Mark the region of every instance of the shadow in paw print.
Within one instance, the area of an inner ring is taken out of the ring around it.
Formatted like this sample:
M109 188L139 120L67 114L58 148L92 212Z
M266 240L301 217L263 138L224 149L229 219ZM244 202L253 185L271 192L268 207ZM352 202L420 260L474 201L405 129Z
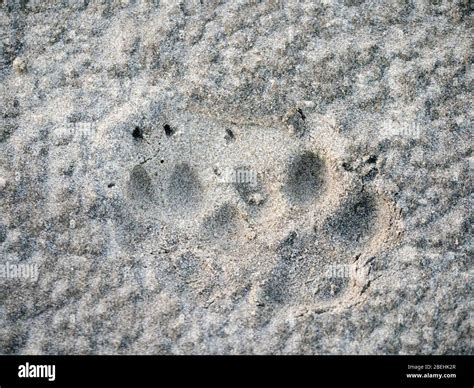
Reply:
M309 303L330 301L344 294L349 282L348 278L338 277L332 277L329 270L333 262L328 256L313 243L311 236L299 237L295 232L291 232L279 245L277 251L279 260L263 288L263 295L267 303L285 303L289 302L302 303Z
M324 182L325 168L324 161L312 152L306 152L297 156L290 162L287 173L287 179L284 191L292 202L299 204L304 204L315 198L321 193Z
M0 224L0 244L1 244L6 241L7 235L7 228L2 224Z
M203 225L203 237L208 238L225 238L230 236L235 231L238 213L236 207L228 203L225 203L216 211L204 220Z
M134 200L138 201L149 200L153 198L154 191L151 179L148 174L146 170L141 166L137 164L132 170L129 177L128 186L127 190L130 197Z
M338 211L328 221L327 229L331 236L349 243L363 242L370 237L377 223L377 208L375 200L372 196L363 192L360 196L354 198L348 199Z
M293 231L280 243L277 249L279 260L263 288L264 297L267 303L285 303L289 302L308 303L329 301L342 295L347 288L348 279L331 277L329 269L332 263L328 257L313 243L311 236L300 237Z
M163 274L163 278L168 280L168 287L173 290L176 294L186 295L186 298L198 303L202 303L206 301L210 298L214 288L217 283L216 274L208 266L204 265L203 259L189 251L187 251L177 257L167 269L167 273ZM203 283L203 278L210 280Z
M309 257L305 257L293 262L281 262L273 271L263 290L265 300L269 303L288 303L286 302L303 303L329 302L343 295L348 288L349 278L334 278L326 277L325 272L318 268L313 258Z
M202 188L196 173L193 170L187 163L182 163L175 167L171 175L168 187L168 196L171 204L177 206L189 207L197 204L201 201Z
M271 303L284 303L289 298L290 294L288 289L288 285L291 281L291 272L292 270L291 263L295 261L298 256L301 252L301 243L296 232L292 231L278 246L277 251L279 258L277 265L273 269L262 290L264 304Z
M149 236L154 234L155 232L158 233L158 225L145 223L136 218L134 214L127 214L126 217L128 218L123 218L117 233L119 237L117 240L122 249L126 251L132 252L136 250L138 246L149 238Z

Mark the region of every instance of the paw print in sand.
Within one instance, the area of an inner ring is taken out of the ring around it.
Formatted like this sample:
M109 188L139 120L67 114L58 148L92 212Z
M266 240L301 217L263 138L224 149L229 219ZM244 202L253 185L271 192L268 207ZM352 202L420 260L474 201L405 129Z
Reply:
M176 233L183 235L203 252L213 258L214 266L226 268L221 276L241 280L249 302L259 306L278 304L305 305L324 310L338 305L355 303L370 283L370 270L379 252L393 243L397 234L397 215L394 205L379 192L375 183L365 181L356 173L342 167L343 153L339 147L343 142L330 128L318 130L317 136L296 136L285 129L250 125L235 125L203 117L189 116L187 123L170 135L161 136L161 147L152 158L131 168L127 184L127 196L132 205Z

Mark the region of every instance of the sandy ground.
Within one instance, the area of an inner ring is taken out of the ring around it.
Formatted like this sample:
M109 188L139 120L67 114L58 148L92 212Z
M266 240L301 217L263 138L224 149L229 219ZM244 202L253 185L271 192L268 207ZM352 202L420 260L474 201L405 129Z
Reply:
M469 1L368 1L361 0L291 1L2 1L0 8L0 353L79 354L165 353L180 354L472 354L472 86L472 10Z

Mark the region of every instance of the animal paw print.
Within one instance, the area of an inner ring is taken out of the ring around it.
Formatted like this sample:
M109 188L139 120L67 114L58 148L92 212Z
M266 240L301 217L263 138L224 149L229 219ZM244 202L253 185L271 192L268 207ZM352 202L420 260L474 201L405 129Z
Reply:
M355 303L370 283L370 269L380 251L394 242L397 232L397 213L391 201L379 192L377 186L360 178L358 174L343 168L340 149L329 147L318 139L295 136L284 129L259 126L232 125L204 117L190 116L187 120L187 125L161 138L162 147L152 159L131 168L127 186L128 200L136 209L152 216L160 223L175 231L214 257L214 264L233 269L222 272L231 279L242 278L242 287L250 288L249 301L259 306L278 304L303 305L326 309L343 304ZM328 130L320 129L320 138L338 140L336 135Z

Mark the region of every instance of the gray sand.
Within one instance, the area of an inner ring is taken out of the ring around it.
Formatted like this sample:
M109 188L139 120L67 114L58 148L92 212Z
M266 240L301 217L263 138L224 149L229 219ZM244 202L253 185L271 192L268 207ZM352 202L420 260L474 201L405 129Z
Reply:
M472 11L468 0L406 1L333 0L306 2L182 1L3 1L0 11L0 354L83 354L166 353L179 354L472 354L472 101Z

